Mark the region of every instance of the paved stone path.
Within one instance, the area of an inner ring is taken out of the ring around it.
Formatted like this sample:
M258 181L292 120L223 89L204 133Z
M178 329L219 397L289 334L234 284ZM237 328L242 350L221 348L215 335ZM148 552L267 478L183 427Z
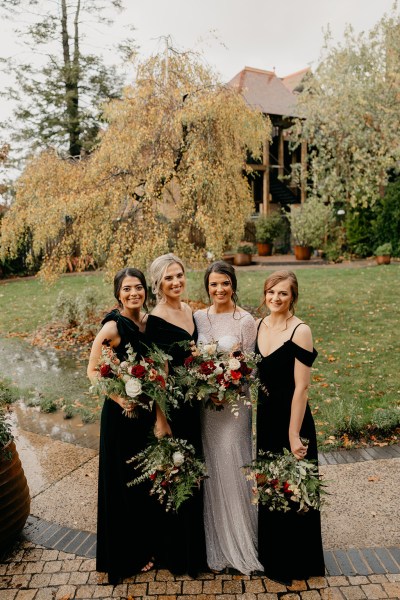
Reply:
M118 586L109 586L106 575L95 572L96 539L93 533L72 529L30 515L20 539L12 550L4 556L0 569L0 600L64 600L97 598L135 600L274 600L282 598L289 600L371 600L383 598L394 600L400 598L400 547L356 548L325 550L326 576L293 582L293 586L287 587L261 576L245 576L231 573L217 574L205 573L195 580L187 576L176 577L166 570L154 571L127 579ZM320 454L320 464L340 464L400 457L400 446L389 446L345 451L338 451Z

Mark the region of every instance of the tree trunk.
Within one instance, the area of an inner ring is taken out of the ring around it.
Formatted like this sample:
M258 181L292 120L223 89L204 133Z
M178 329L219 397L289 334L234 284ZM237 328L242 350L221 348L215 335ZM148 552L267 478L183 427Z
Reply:
M79 93L78 89L79 75L79 24L80 0L77 3L74 21L74 49L73 62L71 60L69 44L68 21L67 5L66 0L62 0L61 4L62 10L62 17L61 21L62 27L62 43L63 47L65 92L67 119L67 128L69 140L69 152L70 156L79 156L81 152L79 112Z

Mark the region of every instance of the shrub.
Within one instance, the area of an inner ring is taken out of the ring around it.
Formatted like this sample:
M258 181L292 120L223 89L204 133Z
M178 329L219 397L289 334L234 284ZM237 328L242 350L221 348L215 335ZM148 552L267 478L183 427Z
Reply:
M373 227L374 240L376 244L382 244L386 242L391 242L392 246L392 256L400 256L400 238L399 234L400 230L400 177L398 179L387 186L384 196L377 205L376 210L376 215Z
M346 221L345 221L347 245L351 253L361 257L371 256L372 250L376 243L375 239L374 225L375 213L378 207L370 208L371 207L353 209L349 208L346 212Z
M70 326L76 326L86 321L94 316L98 307L97 294L93 288L88 288L80 294L76 296L67 295L63 290L59 293L55 304L52 316L54 320L61 321Z
M374 412L371 418L371 427L378 433L383 434L387 434L394 430L400 426L400 408L389 408L385 409L377 408Z
M328 236L329 230L333 222L333 212L330 206L325 204L321 199L315 198L311 198L300 206L292 205L288 218L290 223L292 236L295 245L304 246L309 246L317 248L321 245L324 239Z
M247 254L249 255L253 254L255 250L253 246L249 244L238 245L236 252L237 250L237 253Z
M282 233L283 229L283 218L280 213L277 212L270 215L261 216L255 221L256 235L256 241L260 243L273 243L278 236Z
M391 255L392 253L392 246L390 242L389 243L385 243L380 245L375 249L374 254L376 256Z

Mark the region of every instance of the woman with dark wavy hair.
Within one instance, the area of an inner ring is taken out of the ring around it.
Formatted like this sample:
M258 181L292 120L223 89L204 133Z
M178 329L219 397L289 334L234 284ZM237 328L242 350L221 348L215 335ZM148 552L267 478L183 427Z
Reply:
M128 488L126 484L137 475L132 466L125 464L127 460L147 446L149 434L153 429L158 409L148 410L139 406L135 407L119 396L106 397L102 409L100 431L96 570L108 573L109 582L113 584L140 571L146 571L152 568L154 563L154 505L146 483ZM135 268L127 267L116 274L114 280L114 294L119 307L106 315L102 322L102 326L93 343L88 365L87 374L91 381L95 382L98 375L96 368L100 359L103 341L107 340L121 361L126 358L126 345L130 344L138 354L145 354L144 341L144 332L147 315L143 310L147 297L147 287L145 278L142 272ZM136 418L130 418L125 414L133 410L137 413Z
M251 441L252 410L241 403L236 416L216 398L211 398L219 410L212 410L206 407L202 412L202 440L208 476L204 483L204 515L208 566L214 571L219 572L229 567L245 574L263 569L257 558L257 509L251 502L251 485L241 468L252 460ZM218 342L218 349L228 352L237 349L244 351L254 351L256 327L253 317L237 305L237 280L234 268L223 261L216 261L207 268L204 278L205 287L211 303L207 309L199 310L195 314L199 342L207 343Z

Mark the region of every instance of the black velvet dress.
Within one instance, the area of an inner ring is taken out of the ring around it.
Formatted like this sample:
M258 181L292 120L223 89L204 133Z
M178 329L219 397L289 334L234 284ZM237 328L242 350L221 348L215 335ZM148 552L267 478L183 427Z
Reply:
M207 570L203 514L203 501L202 488L181 505L177 513L173 512L166 513L161 504L158 513L158 539L157 558L159 565L165 567L175 574L182 574L186 573L195 578L199 572ZM197 329L191 336L186 330L174 325L159 317L153 315L149 315L146 328L146 335L150 343L154 344L173 357L169 366L172 375L174 366L182 365L185 359L190 353L176 343L184 341L197 340ZM170 410L170 424L174 438L185 439L195 447L197 456L202 457L202 451L200 417L200 403L183 403L178 408Z
M265 570L265 574L273 579L287 582L293 579L305 579L311 576L323 576L325 572L321 535L320 512L312 509L303 515L293 511L287 512L271 511L266 507L259 504L259 524L258 543L259 559ZM299 346L292 340L294 332L300 324L293 331L291 338L275 351L262 359L258 366L260 379L268 394L260 390L257 412L257 449L281 454L284 448L290 449L289 437L288 433L291 413L291 404L295 387L294 375L295 359L311 367L317 355L317 350L308 351ZM307 404L300 435L309 440L307 459L318 460L315 426L309 405ZM256 352L260 353L257 343Z
M153 500L149 495L149 486L145 483L127 488L127 483L139 474L131 465L127 465L126 461L146 446L154 426L155 414L137 406L138 418L129 418L123 415L121 407L113 400L106 398L102 409L100 429L97 538L96 570L108 573L110 583L115 584L122 578L131 576L142 569L154 555L154 512L155 506ZM145 341L137 326L129 319L120 315L119 310L114 310L105 317L102 324L112 320L116 322L121 342L115 350L121 361L126 357L126 344L130 343L136 352L140 352L141 344Z

